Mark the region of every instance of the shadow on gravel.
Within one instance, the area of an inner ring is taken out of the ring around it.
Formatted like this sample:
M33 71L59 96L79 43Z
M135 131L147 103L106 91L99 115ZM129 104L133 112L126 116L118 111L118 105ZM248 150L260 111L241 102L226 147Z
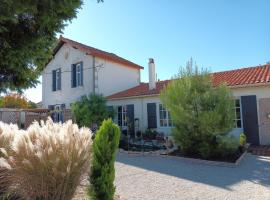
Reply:
M230 190L230 186L238 183L242 181L250 181L254 183L263 185L269 187L270 185L270 157L261 157L248 154L246 156L242 161L239 166L233 167L228 167L214 166L199 164L191 163L171 157L145 156L131 155L120 153L117 157L117 162L136 167L142 168L142 169L156 172L176 177L180 179L186 179L191 181L196 182L202 183Z

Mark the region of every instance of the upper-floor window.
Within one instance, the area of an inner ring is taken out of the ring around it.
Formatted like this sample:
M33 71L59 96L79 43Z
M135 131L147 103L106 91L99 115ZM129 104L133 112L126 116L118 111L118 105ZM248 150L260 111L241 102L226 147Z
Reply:
M127 125L127 106L118 106L117 110L118 120L118 125L121 127L126 127Z
M75 64L74 65L73 63L71 73L72 83L72 87L82 86L83 84L83 63L81 62Z
M234 115L235 128L242 128L242 121L241 110L241 106L240 99L235 99L235 102Z
M167 110L166 109L163 104L159 104L159 108L160 126L163 127L171 127L173 126L173 122L172 121L170 112Z
M60 69L53 70L52 73L52 90L54 91L61 90L61 69L59 68Z

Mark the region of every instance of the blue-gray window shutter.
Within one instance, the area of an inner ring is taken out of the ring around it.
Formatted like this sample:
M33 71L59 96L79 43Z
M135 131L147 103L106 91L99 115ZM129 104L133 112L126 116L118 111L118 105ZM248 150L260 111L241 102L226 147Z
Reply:
M147 103L147 112L148 124L148 128L157 128L157 122L156 107L156 103Z
M61 90L61 69L59 69L59 72L57 73L59 73L58 86L57 90Z
M81 62L81 85L83 85L83 62Z
M52 73L52 91L56 91L56 70L53 70Z
M76 65L72 64L71 67L71 86L72 88L76 87Z
M130 134L131 135L133 136L134 134L134 106L132 103L131 105L127 105L127 115L129 128Z
M259 145L259 130L258 123L257 106L257 102L256 95L252 95L248 96L241 96L242 115L243 125L243 130L247 137L247 142L252 144Z

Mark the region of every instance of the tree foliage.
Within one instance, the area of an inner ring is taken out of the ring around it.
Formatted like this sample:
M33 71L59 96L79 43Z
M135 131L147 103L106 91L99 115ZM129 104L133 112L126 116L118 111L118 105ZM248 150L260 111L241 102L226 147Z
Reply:
M229 141L223 139L232 128L233 126L233 104L231 92L228 87L223 84L214 88L212 81L212 78L208 71L203 69L199 70L197 66L194 67L192 59L187 64L186 68L180 70L180 72L162 92L161 97L162 101L170 112L175 126L172 134L176 143L178 144L183 152L187 154L198 154L204 157L209 157L214 156L219 151L217 150L219 141Z
M96 200L113 200L114 198L115 188L113 184L115 177L115 172L114 165L116 154L117 149L119 145L120 135L120 130L118 126L114 124L112 120L108 119L103 121L102 125L98 131L95 138L93 145L93 160L91 170L91 175L89 179L90 183L89 190L89 195L91 199Z
M0 107L7 108L29 108L29 104L26 98L18 94L14 94L16 93L12 94L9 94L1 98L0 103L1 101L0 105L1 103Z
M94 124L100 125L101 124L103 120L109 117L109 115L106 104L106 100L103 96L99 94L94 94L92 93L88 96L82 96L80 100L76 102L72 105L72 113L74 114L76 121L79 126L85 126L90 127Z
M35 86L38 82L37 79L45 65L48 61L51 55L51 50L56 40L56 34L61 32L65 26L67 22L72 20L76 15L78 10L82 4L82 0L41 0L37 1L31 0L27 1L21 0L2 0L0 3L0 92L17 89L18 90Z

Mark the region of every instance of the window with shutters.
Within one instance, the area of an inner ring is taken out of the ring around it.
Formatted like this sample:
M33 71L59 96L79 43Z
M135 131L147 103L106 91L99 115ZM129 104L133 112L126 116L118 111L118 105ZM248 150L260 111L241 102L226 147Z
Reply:
M235 99L235 103L234 114L234 120L235 128L242 128L242 119L241 108L241 104L240 99Z
M160 127L171 127L173 126L173 122L172 121L170 112L167 110L166 109L163 104L159 104L159 111L160 123Z
M73 64L72 67L71 74L72 82L72 87L82 86L83 84L83 64L84 63L80 62L76 64Z
M61 70L60 68L56 70L53 70L52 73L53 76L52 77L53 81L52 79L53 83L53 91L61 90Z
M118 125L122 127L127 127L127 106L118 106L117 112L118 120Z
M82 63L78 63L77 65L76 63L76 81L77 79L76 84L78 86L82 86Z

